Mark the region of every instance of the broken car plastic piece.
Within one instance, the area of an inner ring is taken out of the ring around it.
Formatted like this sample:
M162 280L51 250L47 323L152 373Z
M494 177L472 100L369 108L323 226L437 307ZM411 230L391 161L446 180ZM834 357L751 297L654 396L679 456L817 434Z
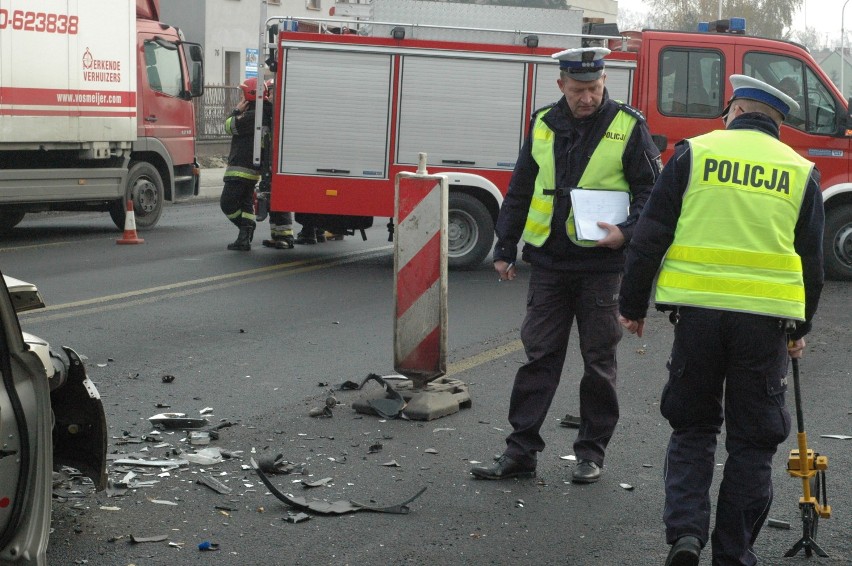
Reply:
M188 453L184 455L185 459L190 462L200 465L210 465L222 462L223 458L220 449L215 447L208 447L197 451L193 454Z
M283 459L283 454L278 454L274 456L266 456L258 458L257 462L259 467L264 473L271 474L279 474L304 473L304 465L299 466Z
M153 467L165 468L172 469L180 467L187 467L190 461L183 459L147 460L132 458L123 458L112 461L113 466L130 466Z
M333 481L334 478L328 477L313 481L306 480L308 479L303 479L301 483L306 488L310 488L323 486Z
M567 413L560 422L560 426L570 428L579 428L581 423L580 417L572 415Z
M405 416L401 413L405 408L407 403L399 392L392 388L390 384L382 377L370 372L357 388L362 390L364 386L368 381L375 381L383 387L385 391L385 398L368 399L367 403L374 413L380 417L390 419Z
M781 529L789 530L791 527L790 523L786 521L770 518L767 521L767 525L774 528Z
M326 407L317 407L311 409L308 413L310 417L316 417L314 418L320 417L329 418L334 416L330 408Z
M199 431L192 431L190 434L190 445L209 445L211 438L211 433L207 432Z
M384 507L379 507L358 502L342 500L332 503L319 500L308 501L304 498L284 494L274 486L259 468L257 462L252 458L250 463L264 484L276 498L288 505L304 511L311 511L321 514L342 514L359 511L367 511L397 514L408 514L410 510L408 504L416 499L426 491L426 486L413 496L400 504Z
M311 519L311 516L301 512L297 513L288 512L287 516L282 518L284 521L292 523L297 523L309 520Z
M176 429L199 428L209 425L208 419L187 417L185 413L161 413L148 418L152 425L159 426L168 429Z
M216 479L211 476L200 476L196 482L198 484L204 485L215 491L220 494L230 494L232 491L232 489Z
M136 543L159 542L164 541L168 539L168 535L157 535L149 537L137 537L132 534L130 536L130 542L136 544Z

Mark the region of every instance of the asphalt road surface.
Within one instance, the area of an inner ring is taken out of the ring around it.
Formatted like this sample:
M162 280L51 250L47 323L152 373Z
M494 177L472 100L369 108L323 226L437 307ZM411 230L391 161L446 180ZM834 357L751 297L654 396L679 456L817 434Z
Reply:
M156 230L143 233L143 246L115 246L116 232L106 214L33 215L0 244L0 270L39 285L50 307L21 316L23 329L88 356L88 369L104 400L110 433L109 452L114 459L134 453L177 460L204 447L189 445L186 432L166 430L149 441L149 416L168 411L209 419L211 425L226 424L209 446L231 453L219 463L137 469L135 480L147 483L121 494L94 493L74 480L57 483L49 564L125 565L514 564L628 565L662 564L667 553L662 524L662 463L670 429L657 410L672 333L666 316L651 314L644 339L626 335L619 349L620 423L609 449L601 482L587 486L570 484L572 431L557 424L567 411L577 415L576 397L581 367L575 339L571 343L563 380L542 433L548 445L540 457L536 480L473 481L468 468L501 453L508 428L506 413L514 372L525 357L518 340L529 272L523 265L515 282L498 284L490 266L449 274L449 376L468 386L472 406L433 421L390 420L355 412L351 405L362 393L338 389L346 380L361 381L368 373L393 374L392 315L393 262L382 219L364 242L358 237L280 252L256 246L249 254L224 250L237 234L213 201L205 200L169 206ZM763 564L852 564L852 498L849 487L852 442L821 435L852 435L852 284L829 281L802 368L803 402L809 445L830 458L826 484L834 516L821 522L817 539L831 558L782 557L801 536L798 503L802 485L784 471L795 434L780 448L774 465L775 501L769 517L790 524L790 530L765 527L755 547ZM273 497L248 467L249 459L278 455L305 472L269 476L277 488L296 497L384 506L401 503L426 488L404 515L360 512L288 522L296 511ZM332 394L338 402L329 419L308 416ZM223 495L198 482L203 476L217 479L232 491ZM126 479L128 469L112 464L110 479ZM720 467L724 460L724 434L716 458ZM332 478L317 488L302 484ZM198 550L206 540L217 550ZM261 224L255 242L268 232ZM711 564L708 550L700 564Z

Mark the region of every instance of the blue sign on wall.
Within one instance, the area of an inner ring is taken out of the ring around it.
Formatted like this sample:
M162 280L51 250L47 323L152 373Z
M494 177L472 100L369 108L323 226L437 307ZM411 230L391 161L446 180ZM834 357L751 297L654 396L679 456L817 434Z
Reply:
M245 74L246 78L258 76L258 68L259 52L257 48L246 48L245 65Z

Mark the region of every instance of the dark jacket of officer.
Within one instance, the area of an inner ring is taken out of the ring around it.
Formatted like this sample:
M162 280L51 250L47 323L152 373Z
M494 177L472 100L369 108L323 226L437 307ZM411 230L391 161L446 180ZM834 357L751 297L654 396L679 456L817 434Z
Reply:
M574 118L563 96L542 118L555 134L554 141L556 188L569 188L576 187L594 151L618 111L630 112L639 120L629 139L622 157L624 173L630 186L631 202L628 218L619 225L627 243L631 239L633 228L660 170L659 151L652 140L641 114L633 108L610 99L606 90L600 108L592 115L582 119ZM523 249L523 260L550 269L571 271L618 272L623 268L624 251L601 247L580 247L569 240L565 227L570 208L570 196L566 194L555 199L550 235L541 248L526 244ZM516 259L517 246L523 232L539 168L531 153L533 119L530 123L527 138L520 152L501 211L496 228L497 239L493 259L513 263Z
M660 266L659 259L663 257L673 240L681 210L684 194L689 184L691 156L689 142L683 141L676 146L675 153L668 167L664 169L652 196L644 208L644 222L633 236L625 270L632 275L624 281L621 289L620 312L630 320L639 320L646 317L653 278ZM795 340L810 332L812 318L817 308L824 280L822 256L823 201L819 186L819 172L814 168L808 181L795 230L794 248L801 258L805 293L805 322L799 322L795 331L790 337ZM732 130L743 129L756 130L779 139L779 128L772 119L762 113L745 113L732 120L727 129ZM658 310L670 310L672 306L657 304Z

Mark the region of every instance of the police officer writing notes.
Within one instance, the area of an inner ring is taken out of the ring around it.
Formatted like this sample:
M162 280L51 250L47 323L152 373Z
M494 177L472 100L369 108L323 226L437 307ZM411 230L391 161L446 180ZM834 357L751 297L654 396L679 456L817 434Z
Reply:
M642 335L652 284L657 270L656 308L673 311L674 341L668 364L669 376L659 407L672 428L664 470L665 494L664 522L670 550L666 566L698 565L701 549L708 543L711 506L709 495L718 433L725 421L727 457L719 490L712 541L712 564L719 566L757 564L753 546L769 510L772 498L771 463L778 445L787 438L791 424L784 397L788 356L801 357L823 285L822 238L824 220L818 173L811 164L779 140L780 125L789 112L798 110L797 102L779 90L748 76L734 75L729 78L735 92L724 117L726 128L681 142L659 178L642 213L628 251L620 302L620 322L630 332Z
M260 99L263 105L264 127L269 128L271 124L271 105L267 98L264 83L258 84L257 79L252 77L245 80L240 86L242 99L225 122L225 131L233 136L226 170L224 176L224 186L220 201L221 210L231 222L239 228L239 234L236 240L227 246L228 250L249 251L256 224L254 208L254 188L261 176L260 168L256 168L253 163L255 108L258 98L258 89L261 91Z
M660 170L659 155L640 112L609 98L605 86L604 57L611 52L601 47L565 50L552 56L560 61L560 77L557 82L563 96L557 103L535 112L498 218L494 265L501 281L515 279L518 240L524 238L523 260L532 264L526 314L520 333L528 359L516 374L510 401L509 420L513 428L502 456L491 465L471 468L472 475L485 480L535 476L537 455L545 446L540 431L561 377L570 331L576 318L584 366L580 387L580 427L573 447L578 461L571 479L581 484L599 481L606 448L618 421L619 409L616 394L616 349L623 332L617 321L617 298L624 258L623 249ZM577 188L628 192L630 202L628 219L618 225L599 223L608 235L596 241L578 240L572 215L570 190Z

